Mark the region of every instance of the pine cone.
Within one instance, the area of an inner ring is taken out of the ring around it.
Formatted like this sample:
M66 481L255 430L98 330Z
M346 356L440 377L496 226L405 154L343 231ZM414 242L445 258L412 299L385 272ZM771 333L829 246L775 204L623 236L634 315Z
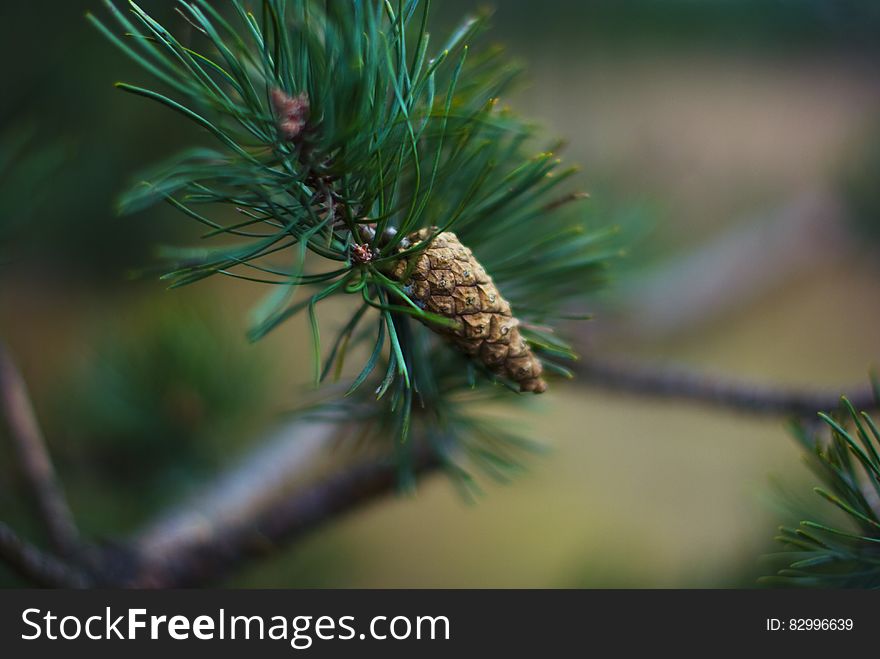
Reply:
M393 277L404 285L405 290L412 300L425 310L456 321L452 326L430 325L431 329L447 337L463 352L484 364L493 372L517 382L522 392L543 393L547 386L542 377L542 365L520 333L518 320L512 314L510 305L502 296L489 276L467 247L451 232L443 232L436 236L428 248L414 255L399 259L392 272ZM409 247L427 240L436 229L425 228L408 236Z

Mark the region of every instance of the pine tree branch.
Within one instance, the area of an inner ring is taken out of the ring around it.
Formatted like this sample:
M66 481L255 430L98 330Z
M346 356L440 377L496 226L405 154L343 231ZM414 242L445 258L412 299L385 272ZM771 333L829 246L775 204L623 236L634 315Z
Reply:
M36 584L61 587L81 587L93 583L113 587L169 588L216 583L252 561L284 548L312 531L393 492L398 482L397 467L386 457L375 457L345 466L296 490L293 484L311 472L328 447L347 431L346 427L324 422L300 420L257 448L222 477L202 496L173 507L125 544L85 549L77 555L89 563L82 571L20 540L7 526L0 524L0 558L23 576ZM831 394L783 390L716 379L680 370L591 358L577 365L584 380L606 389L662 398L678 398L756 414L789 414L811 418L818 410L838 408L839 398ZM424 446L414 457L414 472L425 475L441 466L438 458ZM853 404L862 409L880 408L874 392L862 387L850 395Z
M120 562L124 569L112 578L110 585L144 588L187 587L217 582L250 562L284 548L315 529L371 503L393 492L397 482L397 469L387 458L373 458L343 467L295 492L289 492L290 481L312 464L320 453L347 429L325 423L300 421L216 481L208 493L167 513L130 541L128 558ZM678 370L668 370L613 361L585 360L578 365L584 378L603 388L665 398L680 398L758 414L788 414L812 416L820 409L835 409L839 403L839 396L817 392L789 391L715 379ZM438 458L425 448L418 453L413 469L422 476L439 468ZM864 409L879 407L873 391L859 388L850 399ZM266 465L275 465L275 472Z
M272 495L283 475L266 478L265 464L286 462L277 449L261 459L250 459L223 478L208 499L214 502L195 508L185 506L171 516L201 520L198 525L154 525L154 531L141 534L136 545L142 553L137 572L128 585L143 587L181 587L216 581L248 561L289 544L318 527L394 490L396 473L393 465L382 459L364 460L313 484L291 497ZM686 400L751 414L800 416L810 420L818 411L838 409L841 399L837 393L786 389L721 379L682 370L607 359L588 358L578 363L579 374L586 381L600 388L653 397ZM288 441L295 446L309 437L317 440L316 447L329 445L344 429L318 424L300 424ZM872 388L861 386L845 390L851 402L862 410L880 409L880 401ZM237 494L245 502L237 515L222 515L232 482L238 483ZM418 455L416 471L424 475L440 466L436 458L426 450Z
M204 496L173 507L127 543L85 548L79 554L86 562L81 570L20 540L10 528L0 522L0 559L28 581L41 586L71 588L88 587L167 588L196 586L218 582L249 563L280 550L318 528L394 492L398 483L398 468L386 457L372 457L343 467L291 493L290 483L314 466L317 456L341 435L339 426L299 421L285 431L286 436L260 447L219 478ZM426 475L441 466L438 458L425 447L414 456L413 469L416 475ZM266 466L271 461L277 461L274 473ZM223 503L232 505L231 512Z
M90 581L86 575L68 564L49 554L43 552L19 537L4 523L0 521L0 560L29 582L42 587L67 588L84 588L90 586Z
M0 402L24 477L36 504L50 541L59 553L66 556L74 555L79 547L79 534L69 507L52 465L48 450L23 379L6 347L0 342Z
M586 357L574 364L574 371L582 381L595 387L635 395L663 399L676 399L713 406L739 412L761 415L788 415L802 417L814 417L818 412L834 410L840 407L841 395L845 394L856 408L870 411L880 409L880 396L869 386L861 385L833 391L812 391L762 385L720 378L675 367L642 364L617 358Z
M212 517L204 517L195 533L178 526L160 539L149 533L137 538L133 544L130 565L134 567L130 574L122 576L115 585L138 588L162 588L189 587L216 582L251 561L280 550L318 527L367 505L393 492L397 486L398 470L387 458L372 458L344 467L289 496L266 494L266 481L255 478L240 467L220 482L246 481L255 489L248 495L254 504L240 517L223 516L217 508ZM413 467L416 475L423 475L441 466L431 450L423 449L416 456ZM317 428L312 424L306 424L300 432L320 432L325 438L336 437L340 429L330 426ZM221 488L216 495L224 496Z
M329 455L342 429L329 423L299 419L273 432L192 497L178 503L163 511L139 531L133 540L142 559L149 562L176 551L180 547L200 542L208 535L217 535L220 529L229 528L256 516L282 499L295 495L296 487L315 475L317 465Z

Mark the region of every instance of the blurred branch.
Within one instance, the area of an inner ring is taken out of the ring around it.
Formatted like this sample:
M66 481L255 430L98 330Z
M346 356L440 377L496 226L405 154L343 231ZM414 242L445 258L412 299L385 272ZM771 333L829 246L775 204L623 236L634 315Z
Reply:
M622 333L642 339L677 335L684 331L690 331L750 302L805 272L814 271L818 263L827 263L847 253L849 243L841 201L835 195L810 190L797 195L780 207L756 217L744 218L712 240L684 254L677 255L647 272L637 273L618 293L617 298L602 324L589 329L591 333L605 334L618 338Z
M321 457L328 455L341 429L330 424L297 420L282 427L262 441L225 473L216 478L195 496L164 511L138 533L134 541L143 560L150 562L176 550L181 547L204 541L205 537L217 535L221 529L228 528L255 517L263 510L279 500L293 495L297 481L314 474L316 465Z
M398 482L398 468L386 457L368 457L353 463L333 466L331 471L315 479L323 457L352 429L348 424L304 419L295 421L268 438L216 480L198 496L173 506L125 543L86 547L73 556L81 563L75 567L22 541L6 526L0 523L0 559L35 584L60 587L109 586L113 587L162 588L188 587L216 583L253 561L279 551L318 528L393 493ZM837 409L840 398L835 394L781 389L725 380L681 370L610 359L587 358L577 364L578 373L589 383L605 389L658 398L677 398L755 414L813 416L819 411ZM8 355L0 353L3 401L19 444L26 449L28 475L45 497L47 477L55 496L61 497L23 384ZM430 473L441 465L437 456L424 445L415 455L413 469L418 476ZM880 401L870 387L849 391L852 403L862 409L879 409Z
M285 493L283 484L304 467L301 458L318 451L340 436L344 429L325 423L300 422L278 445L262 449L221 478L201 500L175 511L137 536L132 543L132 573L122 577L122 585L140 588L188 587L217 581L249 561L280 549L320 526L393 492L397 483L397 468L386 458L370 458L341 468L293 493ZM418 475L439 467L439 462L429 450L422 450L416 457L414 469ZM228 500L235 491L244 497L233 512L224 509L220 503ZM264 468L269 457L279 458L286 467L267 474ZM299 442L311 443L304 451Z
M79 547L79 534L61 487L57 480L45 442L23 379L7 349L0 342L0 403L28 486L33 496L51 542L62 555L74 555Z
M5 524L0 521L0 559L18 574L32 583L44 587L69 588L84 588L90 585L89 579L83 573L54 557L41 551L20 538Z
M342 425L304 420L295 422L265 442L221 476L201 495L169 509L126 544L78 547L78 537L57 482L20 374L5 351L0 350L0 380L3 402L24 468L59 552L75 545L81 550L71 554L82 564L77 568L23 541L7 525L0 523L0 560L34 584L55 587L85 587L91 585L144 588L170 588L215 582L255 558L277 550L323 524L395 491L398 469L386 458L375 457L342 467L296 490L295 482L314 470L319 457L348 430ZM415 455L413 470L420 475L439 466L439 460L426 448Z
M0 524L0 557L29 580L42 585L73 587L88 585L87 573L98 586L157 588L187 587L215 583L252 561L278 551L320 527L392 493L397 485L397 468L387 457L372 457L339 467L299 488L295 483L315 471L316 463L350 428L327 422L300 420L280 431L222 475L201 495L171 508L124 544L93 548L79 555L89 563L81 572L21 541L6 527ZM577 368L587 381L602 388L661 398L679 398L757 414L788 414L812 416L819 410L837 409L839 399L837 395L783 390L715 379L687 372L609 360L585 359ZM415 456L414 471L421 476L441 466L438 458L425 446ZM853 404L866 410L880 407L874 392L864 387L850 396Z
M814 417L818 412L836 410L844 393L856 408L866 410L880 409L880 395L869 386L843 388L838 392L809 391L762 385L726 379L685 370L680 368L645 364L614 358L585 357L574 365L574 370L583 381L596 387L636 395L664 399L677 399L710 405L735 411L764 415L790 415L802 417Z

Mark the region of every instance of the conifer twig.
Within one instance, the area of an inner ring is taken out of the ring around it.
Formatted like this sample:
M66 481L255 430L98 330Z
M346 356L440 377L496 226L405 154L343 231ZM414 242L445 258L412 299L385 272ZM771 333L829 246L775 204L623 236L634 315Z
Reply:
M79 545L79 534L61 487L57 480L48 450L23 379L6 347L0 342L0 402L24 477L34 499L50 540L59 553L66 556L75 554Z
M813 417L820 411L837 409L840 405L843 392L856 408L866 410L880 409L880 398L870 386L844 387L837 391L813 391L756 384L697 373L682 368L638 363L617 358L601 358L592 356L583 358L573 366L581 381L596 387L641 396L665 399L676 399L705 404L740 412L761 415L788 415L800 417Z

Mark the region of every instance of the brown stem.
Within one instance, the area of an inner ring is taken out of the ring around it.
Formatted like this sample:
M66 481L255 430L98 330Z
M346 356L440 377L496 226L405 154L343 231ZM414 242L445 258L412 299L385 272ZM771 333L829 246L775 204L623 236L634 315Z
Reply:
M581 380L596 387L641 396L665 399L677 399L710 405L735 411L763 415L784 415L811 417L822 411L836 410L840 405L841 394L845 394L852 404L859 410L880 410L880 396L869 386L860 385L837 391L809 391L767 386L722 379L677 368L643 364L612 358L587 357L576 363L574 369Z
M344 429L333 424L300 420L286 425L273 432L225 472L216 477L198 494L170 507L142 529L133 540L141 557L148 561L160 560L179 548L203 541L204 537L222 535L223 531L255 517L281 500L295 495L297 488L314 475L323 458L332 455L333 444Z
M74 555L79 547L79 535L70 510L58 481L24 381L7 349L0 342L0 401L26 482L31 491L50 540L55 548L63 555Z
M397 482L396 468L388 457L374 457L334 469L332 473L296 488L335 441L349 430L349 426L318 421L298 421L259 446L250 456L241 461L200 497L172 508L124 545L85 550L77 554L92 567L99 585L145 588L169 588L215 583L252 560L283 548L319 527L393 493ZM579 373L588 382L602 388L658 398L677 398L755 414L813 416L817 411L837 408L839 401L837 394L779 389L717 379L689 372L608 359L588 358L578 364ZM0 558L24 577L40 585L68 587L90 586L90 576L20 540L8 527L0 523ZM29 474L44 474L32 465L52 471L19 377L6 356L1 363L3 401L12 418L18 442L31 453L36 445L39 460L22 461ZM880 409L879 397L866 386L847 391L853 404L860 409ZM422 476L439 468L440 460L423 445L414 458L414 471ZM45 498L46 484L30 477ZM22 399L28 414L22 414Z
M17 573L31 583L44 587L65 588L84 588L90 585L89 579L83 573L54 557L41 551L20 538L5 524L0 521L0 559Z
M163 542L153 541L154 551L144 552L142 544L136 543L133 550L134 573L121 585L138 588L160 588L187 587L215 582L249 561L280 549L320 526L373 502L394 491L397 481L396 467L386 458L371 458L338 470L334 473L311 484L294 495L277 498L266 498L244 517L203 519L200 533L177 533L165 538ZM437 468L440 463L428 449L418 453L414 463L415 472L422 475Z

